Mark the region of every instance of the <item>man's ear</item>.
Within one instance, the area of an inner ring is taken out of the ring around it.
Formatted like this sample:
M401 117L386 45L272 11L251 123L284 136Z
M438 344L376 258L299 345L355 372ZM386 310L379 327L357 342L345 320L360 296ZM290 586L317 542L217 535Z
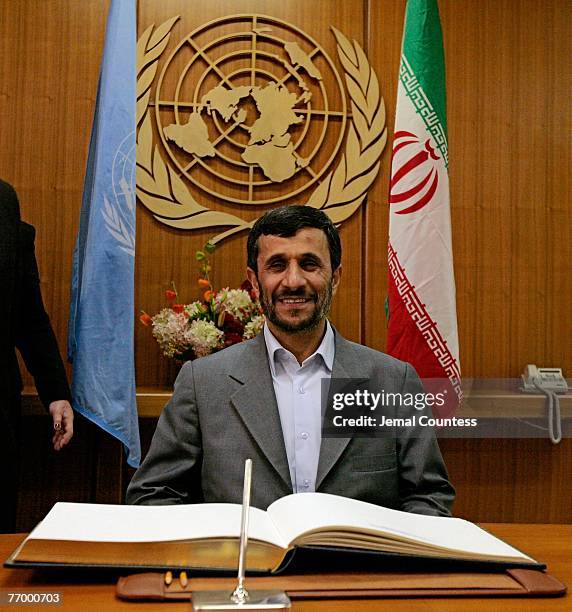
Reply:
M258 283L258 281L256 273L252 268L248 267L247 268L247 278L251 284L258 299L260 296L260 291Z
M341 280L342 270L342 268L341 263L333 273L332 278L332 284L333 294L334 296L336 292L339 284Z

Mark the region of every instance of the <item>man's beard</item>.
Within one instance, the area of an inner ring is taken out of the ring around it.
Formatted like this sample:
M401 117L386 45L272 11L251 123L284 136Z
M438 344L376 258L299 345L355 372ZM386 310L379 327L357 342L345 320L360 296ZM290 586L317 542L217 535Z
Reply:
M268 297L265 291L260 291L260 301L267 319L282 331L289 333L299 333L309 331L314 329L326 318L330 311L333 295L333 278L331 278L324 291L319 294L314 293L306 294L305 290L285 292ZM276 310L275 304L279 299L296 298L301 297L314 300L314 308L311 314L305 318L293 323L288 322L280 318Z

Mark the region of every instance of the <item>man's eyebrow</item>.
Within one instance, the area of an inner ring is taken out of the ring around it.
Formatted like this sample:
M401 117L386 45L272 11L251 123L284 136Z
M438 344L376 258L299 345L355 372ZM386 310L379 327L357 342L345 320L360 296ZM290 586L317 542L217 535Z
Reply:
M273 263L286 261L287 257L285 253L275 253L264 262L264 266L272 265ZM300 261L306 259L311 259L321 263L323 259L317 253L313 252L307 252L303 253L296 258Z
M279 253L273 255L263 263L266 265L270 263L273 263L277 261L282 261L285 259L285 255L281 253Z
M262 265L264 268L268 268L276 264L285 262L286 260L285 254L281 253L278 253L273 255L267 259L263 261Z

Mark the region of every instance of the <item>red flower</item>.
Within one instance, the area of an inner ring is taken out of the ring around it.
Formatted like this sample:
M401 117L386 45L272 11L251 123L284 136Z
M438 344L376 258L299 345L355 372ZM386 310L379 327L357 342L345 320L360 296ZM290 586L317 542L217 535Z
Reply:
M184 304L173 304L171 307L174 312L179 313L179 314L184 312Z
M210 287L210 282L206 279L205 279L202 278L198 279L198 284L200 288L206 289Z
M205 290L203 297L206 302L209 302L213 296L213 291L211 290L207 290L206 292Z
M226 335L230 334L233 335L239 335L242 337L244 330L244 326L241 321L236 318L232 315L226 311L223 325L223 329Z
M139 318L140 322L145 325L148 326L152 324L152 317L148 314L144 312L143 313Z
M225 346L228 346L242 342L242 334L231 332L225 332Z
M257 295L251 283L248 279L244 280L240 287L239 288L248 292L251 299L251 300L255 301L257 299Z
M165 295L168 302L171 303L177 298L177 293L173 290L168 289L168 290L165 291Z

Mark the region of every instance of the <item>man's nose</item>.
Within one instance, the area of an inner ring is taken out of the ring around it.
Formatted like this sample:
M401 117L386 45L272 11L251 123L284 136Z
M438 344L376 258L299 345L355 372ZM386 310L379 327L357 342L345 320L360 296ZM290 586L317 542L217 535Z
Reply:
M291 262L288 266L285 273L283 280L284 285L291 289L296 289L302 287L305 283L305 279L303 271L297 262Z

